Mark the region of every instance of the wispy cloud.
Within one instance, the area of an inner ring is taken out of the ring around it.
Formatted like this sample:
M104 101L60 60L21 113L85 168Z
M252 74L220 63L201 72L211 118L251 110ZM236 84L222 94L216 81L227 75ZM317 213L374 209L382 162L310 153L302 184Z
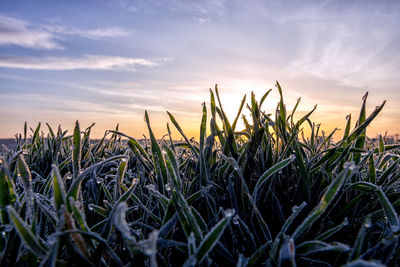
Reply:
M168 14L168 13L176 15L191 15L197 22L202 23L210 21L214 19L224 19L227 4L225 0L205 0L201 1L191 0L186 1L166 0L167 1L149 0L144 1L142 0L137 1L135 0L115 0L110 2L113 6L130 12L148 14Z
M41 49L53 50L54 49L61 49L62 47L56 42L55 37L52 33L45 31L36 29L32 29L31 25L27 22L22 20L10 17L0 15L0 45L15 45L24 47L28 48Z
M56 34L63 35L74 35L79 36L85 38L93 39L110 38L115 38L127 36L129 35L129 32L121 28L117 27L111 27L92 29L80 29L73 27L57 26L51 25L53 26L44 26L43 28L49 32Z
M400 40L399 30L394 26L398 24L399 18L396 14L397 10L391 10L385 5L379 5L364 9L357 5L350 5L344 9L339 6L341 12L331 12L336 6L322 5L314 9L311 14L305 12L298 16L292 16L281 23L295 23L301 33L297 58L291 62L291 70L298 73L302 71L327 80L340 82L343 86L364 87L372 83L392 82L393 78L397 81L393 74L399 70L399 56L391 51Z
M155 67L169 59L158 59L154 60L139 58L118 57L93 55L87 55L79 58L59 57L32 57L10 56L0 56L0 67L7 68L32 69L33 70L75 70L79 69L96 70L135 71L136 71L137 67L146 67L150 68Z
M60 25L33 25L27 21L8 16L0 15L0 45L15 45L27 48L51 50L58 49L64 49L60 43L64 36L69 35L79 36L79 37L98 40L104 38L116 38L128 36L129 32L119 27L109 27L89 29L81 29L74 27L68 27Z

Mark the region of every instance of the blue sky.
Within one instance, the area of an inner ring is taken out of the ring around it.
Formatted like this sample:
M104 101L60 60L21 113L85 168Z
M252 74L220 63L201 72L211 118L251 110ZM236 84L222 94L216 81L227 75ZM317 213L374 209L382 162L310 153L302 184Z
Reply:
M83 128L96 121L94 133L98 138L103 135L104 130L114 128L118 122L125 133L138 137L147 132L143 120L144 110L149 110L152 126L159 135L166 132L167 110L174 114L190 137L198 135L201 103L208 100L208 89L218 82L225 110L233 117L243 95L254 91L259 98L278 80L283 87L288 109L292 108L299 96L303 99L299 107L299 116L319 104L312 118L328 131L335 127L344 128L346 114L352 113L354 122L358 115L362 95L369 90L368 108L370 112L384 100L388 101L381 115L377 118L369 132L371 136L387 131L391 134L400 132L400 1L145 1L130 1L126 0L94 1L1 1L0 9L0 137L10 137L22 131L24 120L33 127L38 122L48 122L56 128L60 123L64 128L71 129L76 119L80 119ZM272 113L278 100L276 89L267 101L265 108Z

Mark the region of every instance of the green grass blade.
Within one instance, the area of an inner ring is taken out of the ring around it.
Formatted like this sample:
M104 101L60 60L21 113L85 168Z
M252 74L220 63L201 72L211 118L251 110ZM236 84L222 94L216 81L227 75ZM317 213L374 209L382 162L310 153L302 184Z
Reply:
M294 240L298 239L301 235L305 233L320 216L327 208L328 206L333 200L340 190L343 185L354 173L356 168L354 164L348 164L345 168L331 183L328 187L321 199L318 205L311 212L304 221L300 224L292 235Z
M178 191L180 192L182 187L182 183L180 175L180 173L178 165L174 152L167 146L165 146L165 149L167 153L167 158L168 160L166 162L172 181Z
M346 217L341 224L338 225L322 233L316 237L315 238L316 240L320 240L322 241L330 237L336 233L342 230L343 228L344 227L348 225L348 221L347 217Z
M80 191L80 187L83 180L92 172L98 168L109 162L114 161L120 159L126 158L126 156L124 155L118 155L106 159L102 161L92 165L84 170L83 172L78 175L68 191L67 196L68 200L71 195L75 201L78 197Z
M126 212L128 208L126 202L119 202L115 208L115 210L114 214L112 218L113 222L116 227L120 232L124 238L126 240L133 243L136 243L136 238L130 234L130 228L126 220Z
M399 217L386 195L383 191L381 187L379 187L379 190L375 193L377 194L382 206L388 221L390 228L393 232L397 232L400 229L399 224Z
M149 119L147 111L145 113L145 121L148 127L149 134L150 136L153 161L156 168L155 169L157 174L158 182L158 187L159 191L163 193L164 191L164 186L167 182L168 180L167 176L167 172L165 164L160 147L158 144L156 139L151 128Z
M346 145L350 143L360 136L364 132L367 127L375 118L380 112L385 104L386 102L387 101L383 101L383 103L379 106L377 106L375 110L367 117L363 123L362 123L352 131L352 133L347 137L345 142L344 145Z
M233 215L233 212L229 210L225 212L225 217L218 222L209 232L204 238L200 244L198 248L198 250L196 254L196 257L199 263L201 263L211 250L217 243L224 231L226 227Z
M240 116L246 100L246 96L245 94L242 100L239 108L235 119L232 125L232 130L235 131L237 122Z
M290 156L290 157L279 162L270 168L265 172L264 172L258 180L254 189L252 196L255 202L256 200L257 202L257 193L259 189L267 180L271 176L287 166L293 161L294 161L296 157L294 155Z
M167 111L167 113L171 121L182 136L191 149L194 155L197 156L198 156L198 153L194 148L192 144L186 136L178 123L174 117L171 113Z
M269 248L270 249L272 246L272 241L269 241L267 242L256 250L250 257L247 266L254 266L262 256L267 254Z
M27 226L17 213L12 206L7 206L6 209L8 213L9 217L13 224L13 226L21 239L30 251L40 258L41 257L46 254L46 249L41 246L39 242L39 241L29 229L29 226Z
M273 89L269 89L262 97L260 101L259 107L261 110L262 105L264 102L266 98L272 90Z
M118 167L116 178L117 178L116 180L114 192L114 199L118 199L120 197L121 193L121 185L123 182L128 165L129 159L129 155L127 155L126 158L121 159L120 163Z
M74 131L73 138L72 157L73 171L73 175L74 179L76 179L80 172L81 166L81 143L80 130L80 126L78 121L76 121Z
M28 193L26 194L30 194L32 190L32 178L31 173L29 167L26 162L22 155L19 155L17 162L18 172L25 190Z
M5 212L4 208L9 205L16 201L15 190L15 186L12 179L10 178L10 174L7 164L6 166L6 162L3 157L0 157L0 161L2 165L0 165L0 202L1 218L1 222L6 225L7 221L6 217L4 213Z
M367 216L364 221L361 225L360 229L357 236L354 244L352 248L351 253L349 257L350 260L358 259L361 253L362 249L364 245L364 241L367 234L366 232L368 228L369 228L373 225L372 224L370 216Z
M356 127L360 126L361 124L365 122L366 114L366 102L368 95L368 91L363 97L362 99L363 101L359 116L359 118L357 122ZM355 148L364 149L366 137L366 129L364 129L364 130L359 136L356 140L355 144ZM357 164L360 160L361 155L357 153L357 154L354 155L354 160Z
M53 186L54 198L56 209L57 210L59 210L61 206L66 204L66 193L63 180L62 179L59 171L57 166L56 165L52 165L52 178Z
M324 252L322 253L333 252L337 252L346 253L350 251L350 247L347 245L342 243L336 242L334 244L330 244L325 242L316 240L311 240L313 241L306 241L296 246L296 255L306 256L310 254Z

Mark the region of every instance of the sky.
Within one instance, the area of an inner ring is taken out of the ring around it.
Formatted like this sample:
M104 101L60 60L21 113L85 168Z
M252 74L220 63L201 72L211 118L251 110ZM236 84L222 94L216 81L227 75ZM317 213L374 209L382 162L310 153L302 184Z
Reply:
M39 123L48 123L55 129L60 123L64 129L72 130L75 120L79 120L82 130L96 122L92 132L95 138L102 137L105 130L115 128L118 123L121 131L131 136L140 137L148 132L143 118L145 109L149 112L152 127L158 137L166 133L167 110L174 115L188 136L198 136L203 101L209 104L209 89L218 84L225 112L233 120L244 94L249 98L253 90L259 100L268 89L273 88L264 105L265 113L273 113L279 99L275 84L276 79L281 83L288 111L292 109L299 97L298 117L319 105L311 118L327 132L336 128L345 129L346 115L352 114L354 124L357 119L363 96L368 90L367 112L371 113L376 106L387 100L386 106L366 133L371 137L386 132L390 135L400 132L400 1L264 1L214 0L198 1L158 0L140 1L128 0L36 1L2 0L0 4L0 138L8 138L22 132L25 120L32 129Z

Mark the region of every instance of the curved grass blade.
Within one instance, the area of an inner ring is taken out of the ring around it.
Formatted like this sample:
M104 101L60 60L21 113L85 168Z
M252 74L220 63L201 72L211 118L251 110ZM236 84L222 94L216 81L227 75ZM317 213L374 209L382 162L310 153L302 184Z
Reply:
M318 205L311 212L295 231L292 236L294 240L298 239L301 235L305 233L320 216L327 208L328 206L333 200L338 193L345 182L352 176L355 171L356 167L354 164L347 164L344 169L331 183L328 187L321 199Z
M294 161L296 157L293 155L290 156L290 157L279 162L270 168L265 172L264 172L258 180L254 189L252 196L252 197L256 203L257 201L257 193L259 189L267 180L267 179L280 170L284 168L288 165L293 161Z
M186 136L178 123L174 117L171 113L167 111L167 113L171 121L182 136L191 149L195 156L198 156L198 154L196 150L194 148L192 144Z
M367 228L369 228L373 225L372 224L370 216L367 216L361 226L357 236L349 257L350 260L358 259L361 253L362 249L364 245L364 241L367 233L366 232Z
M0 161L2 164L2 166L0 166L0 205L1 223L5 225L9 222L8 221L4 208L9 205L15 202L16 198L15 193L14 195L15 190L15 186L12 179L10 179L10 174L7 164L6 166L6 162L3 157L0 157Z
M17 160L17 162L18 172L21 179L22 183L24 187L25 192L27 192L27 194L31 194L32 192L32 178L30 170L25 160L21 154L20 154Z
M373 112L368 118L367 117L363 123L362 123L352 131L352 132L346 139L343 145L346 145L350 143L360 136L365 130L367 127L379 113L382 109L386 102L387 101L383 101L383 103L379 106L377 106L375 110Z
M246 266L254 266L262 256L267 254L269 248L270 250L272 246L272 241L270 240L256 250L250 257L248 261L248 265Z
M13 226L21 239L30 251L40 258L44 256L46 252L46 249L40 245L39 241L29 229L29 228L16 212L12 206L7 206L6 209L8 213L9 217L13 224Z
M342 230L343 228L344 227L348 225L348 221L347 217L346 217L341 224L334 227L315 237L315 240L320 240L322 241L330 237L336 233Z
M56 209L57 210L59 210L61 206L66 204L66 192L64 187L64 183L62 179L57 166L53 164L52 166L52 170L53 184L54 198Z
M246 96L245 94L242 100L239 108L235 119L232 125L232 130L235 131L237 122L240 116L242 110L244 106L246 100Z
M88 232L80 230L66 230L61 232L57 232L53 234L48 238L51 238L57 236L61 236L73 234L80 234L91 238L102 244L110 255L111 257L117 265L118 266L124 266L124 265L121 260L118 256L114 251L107 240L103 239L100 235L94 232Z
M157 174L158 182L158 187L159 191L163 193L164 191L164 186L167 182L168 180L167 176L167 172L165 164L160 147L158 144L156 139L151 128L149 118L147 111L145 111L145 120L146 124L147 124L151 142L152 155L156 173Z
M209 232L204 238L200 244L196 254L196 257L199 263L201 263L211 250L217 243L219 239L223 233L226 227L230 220L233 216L233 212L229 210L225 212L225 217L218 222Z
M346 253L350 251L350 247L347 245L342 243L336 242L332 243L328 243L321 241L315 240L311 240L313 241L306 241L296 246L296 254L299 255L306 256L310 254L322 252L333 252L331 251Z
M118 155L109 158L97 163L92 165L84 170L83 172L78 175L73 183L70 188L67 194L67 199L71 196L76 200L78 196L80 191L80 187L82 182L88 175L89 174L98 168L109 162L114 161L120 159L126 158L126 156L124 155Z
M180 192L182 187L182 183L180 175L180 173L177 161L176 160L174 152L167 146L165 146L165 149L167 153L167 157L168 159L166 162L167 167L173 182L173 183L179 192Z
M391 231L395 232L399 230L400 226L399 217L386 195L383 191L381 186L378 186L374 184L367 182L359 182L352 184L350 188L353 188L362 191L373 193L375 193L378 197L382 206L387 219L390 226Z
M136 239L132 234L131 236L130 228L126 220L126 211L128 207L125 201L120 203L119 202L115 208L115 210L114 215L112 219L114 224L119 231L120 231L124 238L126 240L132 243L136 243Z
M363 101L359 116L359 118L357 122L356 127L360 126L363 122L364 123L366 116L366 101L368 96L368 92L365 92L367 93L363 96L362 101ZM356 140L355 143L355 148L364 149L366 137L366 129L364 129ZM358 163L360 160L361 155L358 153L353 156L355 162Z

